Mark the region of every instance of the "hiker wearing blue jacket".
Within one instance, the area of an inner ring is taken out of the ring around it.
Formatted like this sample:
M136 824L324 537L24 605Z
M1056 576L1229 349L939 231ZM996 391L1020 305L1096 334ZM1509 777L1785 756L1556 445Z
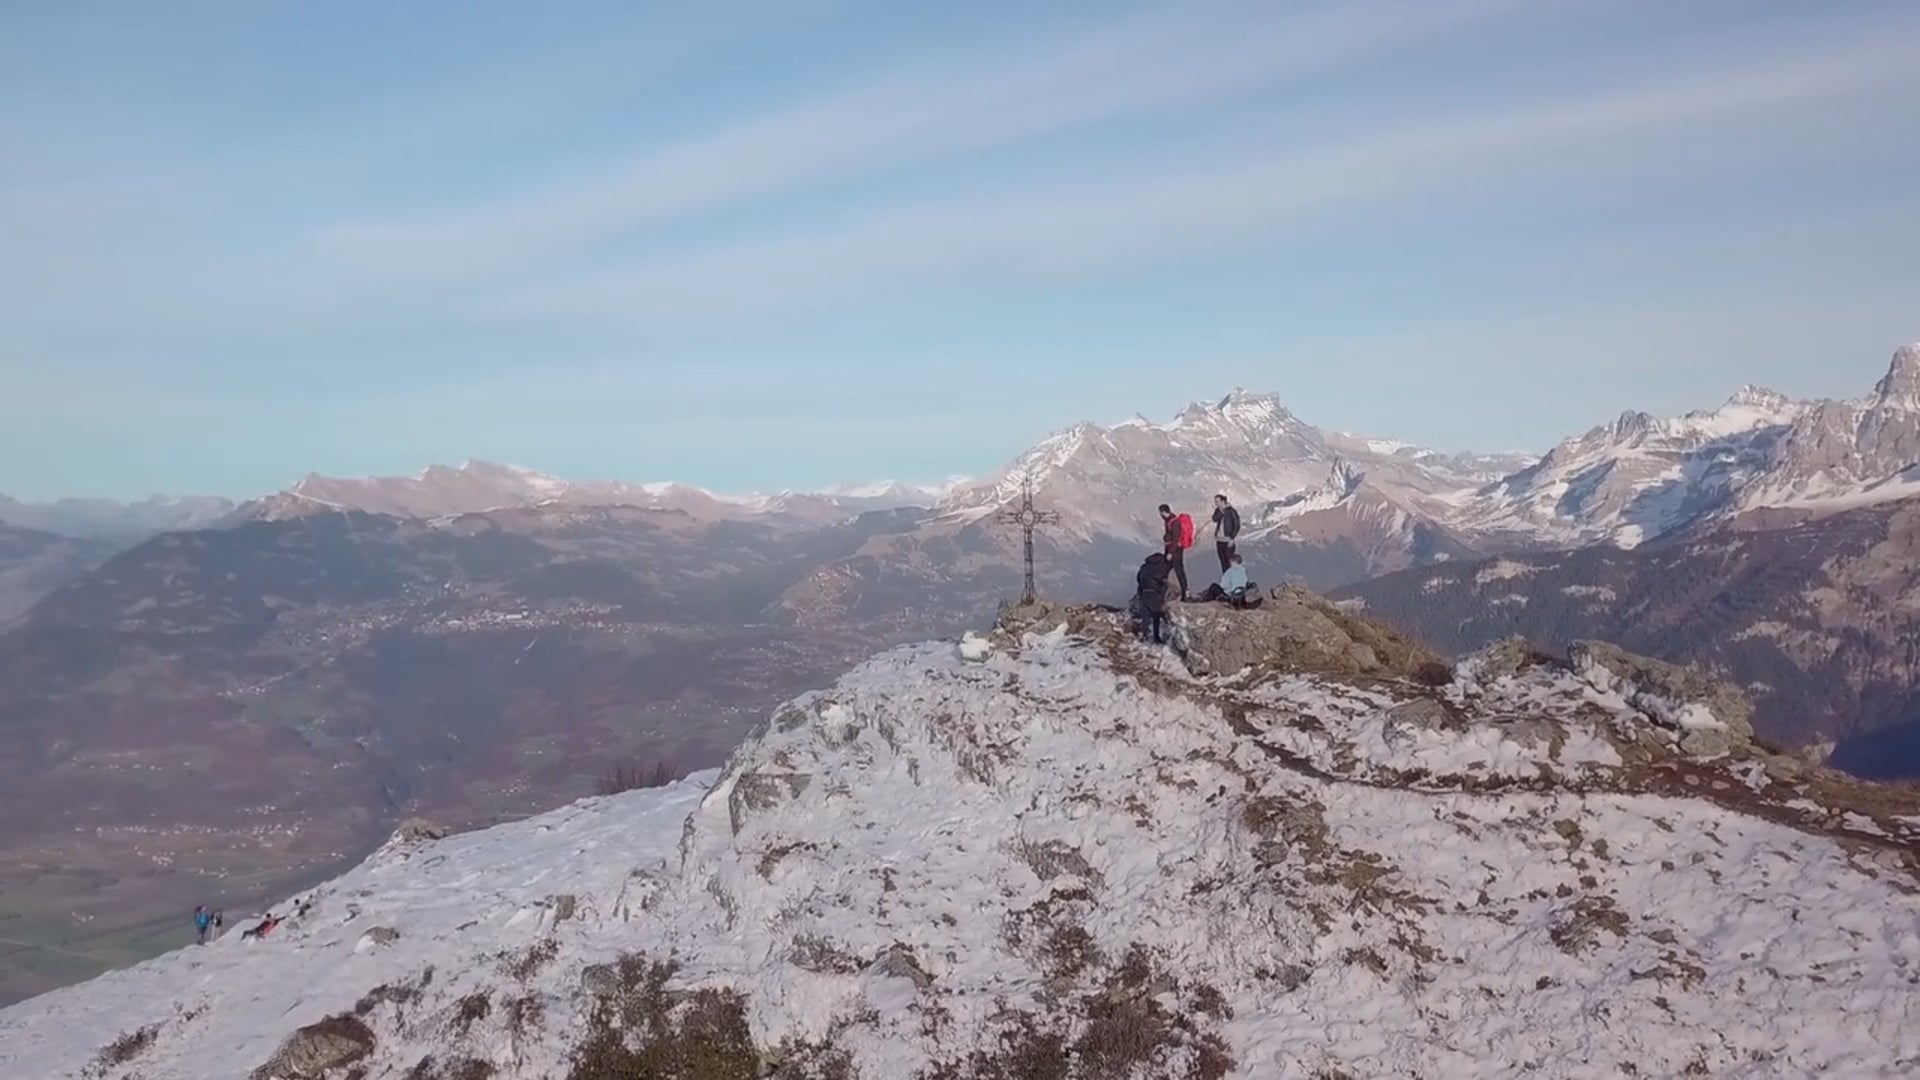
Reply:
M1250 608L1259 606L1260 598L1257 585L1250 581L1241 556L1236 552L1229 555L1228 567L1217 584L1210 586L1202 596L1202 600L1223 601L1235 608Z
M1230 556L1230 564L1220 579L1221 588L1231 597L1238 595L1243 596L1249 582L1248 574L1239 556L1235 554Z
M204 905L198 905L194 913L194 923L197 933L196 944L202 945L206 944L213 919L213 913Z

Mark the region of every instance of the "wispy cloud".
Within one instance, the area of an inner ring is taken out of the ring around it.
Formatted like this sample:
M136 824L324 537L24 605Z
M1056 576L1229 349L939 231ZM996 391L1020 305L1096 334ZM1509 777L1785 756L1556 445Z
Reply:
M970 468L1067 419L1158 410L1212 392L1221 361L1169 376L1181 357L1228 357L1240 382L1281 386L1304 416L1438 442L1535 442L1593 422L1595 404L1696 403L1687 358L1716 357L1712 384L1800 370L1799 391L1850 392L1858 380L1804 363L1806 354L1874 359L1920 326L1901 327L1917 233L1920 7L1887 0L1842 5L1504 0L1118 0L1115 4L918 6L874 0L602 5L519 34L466 12L458 23L359 0L389 33L374 46L333 9L237 21L189 11L161 25L88 15L1 16L0 173L0 458L111 484L171 467L181 486L276 484L307 469L417 468L422 458L566 450L559 470L644 477L700 464L685 480L778 487L788 474L871 451L967 445ZM1408 393L1374 394L1382 370Z
M1137 170L1097 180L1080 177L1041 191L1029 187L873 209L822 224L645 263L629 269L534 286L490 307L506 314L608 315L632 319L806 305L829 292L899 286L912 279L1010 280L1184 254L1243 239L1249 230L1275 227L1334 205L1468 181L1495 180L1505 170L1580 153L1576 168L1658 164L1661 139L1731 139L1749 130L1812 125L1831 135L1849 114L1871 123L1885 117L1891 92L1920 87L1904 38L1873 36L1749 57L1653 83L1564 96L1493 112L1422 117L1338 143L1237 144L1215 152L1211 160Z
M1300 14L1269 3L1221 2L1164 7L1078 41L1007 42L936 57L915 57L896 70L744 120L716 132L657 148L576 181L500 198L430 221L340 225L318 234L318 249L373 271L433 277L483 274L649 222L1038 138L1081 127L1200 103L1295 79L1519 10L1522 0L1364 0Z

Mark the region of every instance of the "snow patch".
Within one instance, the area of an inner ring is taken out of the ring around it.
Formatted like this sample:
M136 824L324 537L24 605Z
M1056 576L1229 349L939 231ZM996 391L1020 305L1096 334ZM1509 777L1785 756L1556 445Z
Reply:
M1495 559L1479 570L1475 576L1476 583L1483 585L1498 581L1509 580L1531 576L1537 573L1539 568L1528 564L1505 559Z

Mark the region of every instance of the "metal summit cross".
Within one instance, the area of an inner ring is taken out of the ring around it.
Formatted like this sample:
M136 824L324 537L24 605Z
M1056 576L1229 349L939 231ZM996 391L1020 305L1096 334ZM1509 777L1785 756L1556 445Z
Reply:
M1017 508L1004 508L995 515L998 523L1016 525L1022 529L1024 542L1024 589L1021 603L1028 606L1036 602L1034 555L1034 534L1036 526L1056 524L1060 521L1058 512L1037 510L1034 506L1031 479L1023 481L1021 499Z

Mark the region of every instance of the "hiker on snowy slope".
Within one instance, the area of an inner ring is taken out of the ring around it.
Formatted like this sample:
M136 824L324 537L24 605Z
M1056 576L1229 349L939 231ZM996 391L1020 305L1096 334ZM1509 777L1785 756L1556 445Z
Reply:
M207 941L212 921L212 912L204 905L199 905L194 912L194 923L196 930L196 944L205 945Z
M242 941L262 938L269 934L284 920L280 917L268 913L262 922L251 928L242 932Z
M1190 516L1183 514L1175 515L1168 504L1159 504L1158 511L1164 523L1163 538L1163 555L1179 585L1178 598L1183 602L1189 600L1189 587L1184 562L1184 550L1192 544L1192 522Z
M1212 516L1212 524L1216 542L1216 549L1223 574L1230 570L1232 557L1236 549L1241 522L1237 509L1232 506L1225 494L1217 494L1214 498L1214 508Z
M1143 636L1157 644L1164 644L1164 626L1167 598L1167 577L1169 565L1163 553L1155 553L1146 558L1136 576L1137 591L1133 603Z

